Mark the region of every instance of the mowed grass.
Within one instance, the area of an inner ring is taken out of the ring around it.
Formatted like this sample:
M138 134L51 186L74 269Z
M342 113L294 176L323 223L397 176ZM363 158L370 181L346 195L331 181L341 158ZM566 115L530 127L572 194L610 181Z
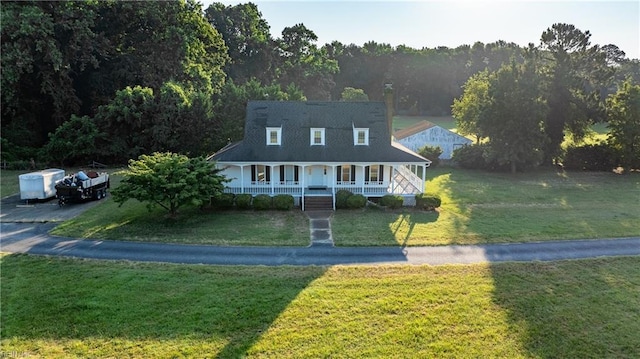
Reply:
M1 289L2 351L24 357L71 358L84 357L205 358L301 358L316 357L355 358L542 358L640 358L640 258L634 257L555 262L485 264L458 266L399 266L263 267L178 265L49 258L24 255L6 255L2 257Z
M29 171L7 170L0 170L0 199L12 195L20 193L19 182L19 174L29 173Z
M289 211L220 211L190 207L183 208L177 218L168 218L165 210L159 207L149 211L146 205L135 200L130 200L120 206L108 197L103 203L88 210L78 217L64 222L52 230L51 234L65 237L155 242L201 244L235 246L308 246L310 238L309 221L305 214L299 210Z
M426 212L407 209L392 211L377 210L339 211L333 216L332 229L334 241L341 246L379 246L400 245L407 246L520 242L574 239L608 238L640 236L640 174L619 175L603 172L557 172L553 170L544 170L515 174L490 173L443 167L428 170L426 190L442 196L442 205L436 212Z
M517 174L491 173L446 167L428 169L426 191L440 194L443 200L442 207L433 213L406 209L395 211L365 210L339 210L334 214L331 225L335 244L339 246L410 246L518 242L573 239L627 237L640 235L640 173L621 175L603 172L557 172L553 170L537 170ZM279 246L309 246L309 219L297 209L291 211L218 211L184 207L177 219L168 219L161 207L149 212L144 204L131 199L120 207L108 197L103 203L90 209L81 215L58 226L52 233L64 237L222 245ZM17 173L8 176L3 171L3 187L15 177L17 182ZM112 175L112 186L118 185L120 178Z

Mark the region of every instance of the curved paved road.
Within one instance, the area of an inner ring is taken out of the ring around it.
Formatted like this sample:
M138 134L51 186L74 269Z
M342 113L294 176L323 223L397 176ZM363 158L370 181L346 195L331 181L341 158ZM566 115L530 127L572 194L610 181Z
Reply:
M488 262L521 261L544 261L601 257L606 256L640 256L640 237L615 239L561 241L511 244L470 245L427 247L383 247L379 248L365 247L361 248L316 246L304 247L225 247L194 245L185 245L116 241L81 240L70 238L52 237L48 233L57 223L1 223L0 250L4 252L62 256L93 259L142 261L199 264L234 265L316 265L361 264L464 264Z

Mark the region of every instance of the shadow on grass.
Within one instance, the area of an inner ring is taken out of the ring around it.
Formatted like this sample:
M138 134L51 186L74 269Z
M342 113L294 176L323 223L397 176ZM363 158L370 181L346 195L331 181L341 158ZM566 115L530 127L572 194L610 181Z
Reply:
M530 357L543 358L633 358L640 357L640 269L637 265L637 258L624 257L582 261L574 261L495 264L491 266L495 289L493 301L505 310L511 332L517 336Z
M429 236L425 228L438 221L439 215L438 211L424 211L408 208L393 210L376 209L354 210L339 210L335 212L331 224L334 241L337 246L349 247L368 246L404 247L416 244L411 242L412 236Z
M55 351L64 348L64 354L81 357L104 356L110 357L127 356L132 349L142 357L164 356L190 356L228 358L242 357L296 297L314 280L322 276L327 268L320 267L227 267L110 262L34 257L26 255L7 255L2 258L2 338L4 351L27 352L55 355ZM156 351L168 349L175 350L174 354ZM69 345L69 341L79 341L84 344Z

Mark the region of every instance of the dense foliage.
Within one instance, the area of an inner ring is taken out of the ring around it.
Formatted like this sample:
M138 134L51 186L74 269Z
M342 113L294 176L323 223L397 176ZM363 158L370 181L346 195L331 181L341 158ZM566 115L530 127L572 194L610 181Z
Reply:
M640 169L640 84L632 85L630 80L624 83L617 93L611 96L607 100L607 104L608 124L610 132L609 142L620 152L621 164L625 167L629 168Z
M119 186L111 191L114 201L121 204L131 199L147 203L150 210L157 205L167 210L171 216L176 216L179 208L188 204L199 206L209 202L211 198L221 194L227 179L218 172L222 171L214 168L214 164L201 157L193 158L173 153L156 153L149 155L142 155L136 160L130 160L128 169L119 172L124 177Z
M440 162L439 157L443 152L443 150L438 146L432 146L426 145L422 147L416 152L422 156L430 160L431 162L430 167L434 167L438 165Z
M563 168L569 170L603 171L609 171L619 165L619 156L616 150L611 146L605 143L600 143L598 144L588 144L580 146L573 146L566 149L562 162Z
M246 100L312 100L383 101L382 83L393 83L395 113L402 115L455 115L460 133L476 136L479 142L488 138L491 152L485 155L504 165L520 168L537 163L541 155L547 164L561 154L559 147L567 131L579 139L593 121L616 121L615 109L605 113L605 97L628 77L632 87L640 82L640 60L629 60L615 45L591 46L590 33L566 24L555 24L543 32L538 46L525 48L500 40L492 43L417 49L369 41L361 46L336 42L320 45L313 30L294 20L275 37L255 3L229 5L214 3L204 9L194 0L177 0L154 2L107 1L3 2L1 36L2 84L2 160L19 161L34 159L72 164L90 159L106 163L123 163L142 154L167 151L193 156L208 155L230 142L242 139ZM528 131L539 126L544 142L536 135L517 148L499 137L499 128L516 128L525 120ZM629 132L612 131L616 147L628 148ZM66 157L61 154L75 143L93 143L95 147L87 145ZM68 126L77 126L81 117L83 134L69 139ZM507 97L496 97L501 89L516 90ZM508 113L519 108L528 120ZM619 107L620 100L612 101L608 107ZM46 145L52 151L39 151Z

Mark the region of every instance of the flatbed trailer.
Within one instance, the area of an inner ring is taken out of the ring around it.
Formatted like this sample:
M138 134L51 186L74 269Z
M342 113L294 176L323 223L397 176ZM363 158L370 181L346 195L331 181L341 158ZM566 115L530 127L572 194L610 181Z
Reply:
M76 173L65 177L56 183L56 196L58 199L58 205L61 207L70 202L81 202L87 200L99 200L107 196L107 190L110 186L109 177L108 173L104 172L99 173L91 171L85 174L82 170Z

